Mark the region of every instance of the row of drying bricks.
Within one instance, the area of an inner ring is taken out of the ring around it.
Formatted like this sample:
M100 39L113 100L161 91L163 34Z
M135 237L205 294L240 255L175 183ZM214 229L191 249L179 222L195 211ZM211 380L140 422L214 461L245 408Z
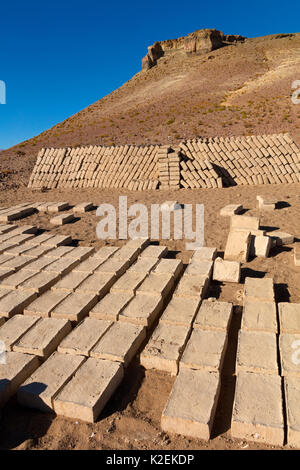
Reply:
M24 218L33 214L38 211L41 212L58 213L68 208L69 204L66 202L36 202L34 203L23 203L12 206L2 207L0 209L0 224L2 224L2 227L0 227L0 231L1 237L0 241L4 241L5 237L2 235L16 229L16 227L8 223L19 219ZM74 206L73 211L74 213L81 212L85 212L93 207L93 203L81 203ZM19 227L20 233L26 233L25 231L21 232L22 228L23 227ZM34 232L33 227L31 232ZM9 236L6 237L8 240Z
M24 404L29 396L36 396L29 403L37 402L44 410L60 400L54 398L72 376L77 372L70 386L74 393L86 386L87 377L91 388L86 391L86 400L81 410L76 409L76 399L61 403L64 410L57 405L55 411L61 414L93 422L123 377L123 364L127 365L145 338L145 326L150 326L163 308L165 299L182 269L182 263L178 260L159 259L167 252L166 247L149 246L141 254L139 259L124 275L120 276L136 258L148 241L132 241L120 249L105 246L74 269L74 259L70 257L82 258L90 248L81 247L77 248L62 246L50 251L38 259L24 266L15 274L2 281L1 289L16 287L4 295L0 301L1 316L12 317L2 326L0 336L7 349L7 364L2 367L4 383L2 393L2 404L39 365L39 361L47 359L71 330L70 320L78 322L90 311L90 316L74 330L75 336L73 340L72 334L67 337L64 352L75 352L82 357L66 356L60 357L61 351L54 354L48 360L36 373L42 376L39 380L32 378L33 386L37 386L33 393L21 393ZM20 273L31 273L24 268L34 265L34 269L41 268L41 259L50 259L51 251L53 256L61 258L47 266L56 265L54 271L58 269L58 263L68 269L72 266L73 271L64 277L47 292L34 300L35 297L53 284L45 270L33 275L24 282ZM29 249L29 256L37 255L38 250L45 250L41 236L36 238L42 244L36 248ZM20 248L15 259L26 258L27 251L20 252ZM93 348L95 356L85 361L83 354L90 355ZM114 281L118 280L112 288L112 274L105 271L114 271ZM47 386L42 378L44 373L48 376ZM94 274L86 273L85 269L93 269ZM103 335L103 342L94 348ZM41 383L46 388L44 392L39 388ZM48 377L49 368L52 372L52 377ZM50 315L54 318L39 318ZM51 364L59 364L58 369ZM78 387L74 386L74 382L78 381ZM102 266L104 270L96 272ZM109 258L106 263L103 257ZM85 372L94 369L90 374ZM23 311L25 315L17 315Z
M72 207L72 212L60 213L70 208L69 202L52 202L25 203L14 206L0 208L0 222L3 226L3 230L7 232L14 230L14 233L3 233L0 226L0 241L7 241L17 233L14 226L8 223L31 215L38 211L39 212L47 212L55 216L50 219L50 222L54 225L63 225L71 222L75 219L75 215L82 214L91 210L95 207L92 202L87 202L79 203ZM29 233L31 232L20 227L18 229L21 234ZM32 234L37 229L32 227ZM7 224L5 227L3 223Z
M178 146L185 152L205 154L210 153L217 154L223 152L228 155L241 151L246 158L253 156L257 156L261 158L268 152L272 155L274 154L279 155L281 154L286 155L299 154L299 149L291 137L286 134L284 135L277 134L273 135L240 137L219 137L196 139L189 140L184 143L182 143Z
M274 157L250 158L249 160L239 155L232 154L230 159L225 160L225 156L218 155L218 160L210 153L204 157L210 161L206 160L211 166L211 162L218 164L218 171L222 174L216 180L219 186L218 180L224 180L228 185L232 185L232 179L238 184L244 185L271 184L291 183L300 181L300 161L294 162L294 161L283 163L287 157L292 161L292 157L282 155ZM209 167L203 170L203 161L197 154L197 161L195 158L188 166L186 163L187 169L183 169L181 173L185 180L191 180L195 187L204 187L200 186L210 181L213 182L213 178L209 179L204 177L208 174ZM202 170L196 168L202 164ZM298 157L294 159L299 161Z
M43 184L54 188L62 184L72 187L127 187L130 189L137 189L136 185L141 183L141 178L148 183L146 189L156 189L148 186L154 185L156 180L153 179L156 167L155 157L157 148L152 146L150 153L138 148L136 152L132 152L130 156L120 153L118 148L114 160L110 154L104 155L101 161L90 161L90 159L82 160L75 157L67 157L63 163L59 160L55 165L55 161L46 163L38 158L29 183L29 187L44 183Z
M285 443L293 447L300 448L300 413L299 408L300 386L300 304L286 303L279 303L277 310L274 298L273 281L269 278L261 279L245 278L244 301L241 328L239 332L235 371L236 377L236 384L231 425L231 435L235 438L281 446ZM209 439L213 425L221 389L221 374L228 341L228 332L232 314L232 305L228 303L205 300L202 304L193 324L193 331L186 345L184 335L180 345L184 352L179 357L179 372L162 416L161 424L164 431L182 434L203 439ZM141 355L141 364L148 362L147 353L153 346L150 341Z
M227 173L239 184L252 184L285 183L298 182L300 179L300 168L299 149L294 143L284 141L280 142L275 138L277 144L265 141L252 143L235 141L230 143L225 141L211 142L206 143L198 141L189 141L181 148L192 161L193 159L194 167L196 161L204 168L204 161L210 160L218 165L224 179L229 184L230 180L227 181ZM193 170L192 165L190 170Z
M203 295L203 290L200 286L206 285L199 278L199 263L191 263L181 280L172 300L162 316L159 324L141 357L141 362L145 367L168 371L176 374L179 360L189 335L191 324L199 306L199 300ZM180 361L183 369L198 369L206 374L209 379L206 383L211 384L212 380L216 378L216 372L221 370L228 335L217 330L223 330L227 331L232 309L231 304L216 302L204 302L195 321L194 330L185 352ZM249 314L245 315L243 321L247 330L247 318L251 321L258 318L263 319L263 325L254 325L250 328L267 330L269 332L276 328L276 311L267 304L264 305L265 309L259 317L256 309L263 304L258 303L253 311L253 304ZM177 417L175 418L176 426L172 429L169 416L163 416L162 425L166 430L190 435L194 435L191 429L186 428L186 423L178 427ZM197 429L195 437L207 438L211 428L213 416L206 423L206 431ZM286 352L295 338L282 335L282 340ZM175 397L171 398L164 413L168 415L168 411L176 398L176 385L174 389ZM184 376L197 373L190 370L181 373L181 367L177 382ZM108 318L108 310L100 308L100 318ZM265 337L256 338L255 333L251 341L258 341L258 344L264 344ZM65 345L65 352L76 349L71 339L69 346ZM244 340L247 346L240 340L241 348L249 347L250 334L249 338ZM88 326L84 321L77 329L81 328L81 335ZM195 412L194 421L197 421L197 414L200 410L192 407L190 413ZM203 330L213 328L216 332L202 331L197 331L197 327ZM260 351L259 357L268 357L265 351ZM206 400L213 395L205 390ZM295 308L294 304L286 304L286 308ZM203 259L200 252L193 256ZM243 356L243 349L238 355L238 359ZM213 405L215 405L218 397L214 396ZM82 354L80 347L76 354ZM185 379L184 383L189 384L190 380ZM187 388L188 395L193 391ZM253 280L261 284L261 280ZM205 399L201 405L207 404ZM274 337L271 341L274 347ZM296 315L289 315L290 319ZM244 432L241 437L246 437ZM254 347L250 345L250 351ZM297 373L295 366L293 371ZM49 368L52 363L48 362ZM267 335L267 339L272 337ZM106 297L108 299L111 294Z

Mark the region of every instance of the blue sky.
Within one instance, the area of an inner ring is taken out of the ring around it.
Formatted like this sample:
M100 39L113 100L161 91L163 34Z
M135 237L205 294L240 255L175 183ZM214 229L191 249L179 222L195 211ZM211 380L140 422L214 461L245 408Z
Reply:
M299 31L300 2L293 0L289 2L256 0L251 2L235 1L167 0L159 2L119 1L74 0L68 2L64 0L16 2L12 0L1 4L0 9L0 55L0 79L6 83L6 104L0 104L0 150L30 138L60 122L119 87L141 69L141 60L147 51L147 46L156 41L183 36L197 29L216 28L228 34L239 34L250 37Z

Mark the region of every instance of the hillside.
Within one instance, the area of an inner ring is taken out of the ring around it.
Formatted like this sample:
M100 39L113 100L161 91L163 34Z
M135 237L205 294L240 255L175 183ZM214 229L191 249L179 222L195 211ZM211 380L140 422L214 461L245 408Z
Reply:
M149 70L145 68L114 92L41 134L8 150L0 152L1 160L1 184L5 186L5 178L17 185L26 184L39 148L46 146L76 146L88 144L108 145L129 143L136 144L164 144L170 142L174 144L185 139L198 136L262 134L288 132L300 143L300 105L293 104L291 100L291 83L299 78L300 54L300 33L287 35L276 35L250 39L225 35L226 43L213 50L204 49L192 51L174 45L183 41L176 40L162 42L168 44L168 49Z

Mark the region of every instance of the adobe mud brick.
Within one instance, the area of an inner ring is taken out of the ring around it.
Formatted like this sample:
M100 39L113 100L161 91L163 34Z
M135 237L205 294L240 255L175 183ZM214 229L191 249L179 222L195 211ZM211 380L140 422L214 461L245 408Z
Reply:
M12 224L9 224L5 225L0 225L0 233L6 233L10 231L15 229L17 226Z
M16 315L6 322L0 329L0 340L4 343L5 351L12 351L12 347L38 320L38 318L25 317L24 315Z
M258 195L257 194L256 198L258 202L258 208L261 210L274 210L276 206L277 201L272 199L266 199L265 197Z
M41 246L49 247L53 247L53 248L67 245L71 243L72 243L72 236L56 235L52 237L42 242L41 241Z
M235 394L231 427L231 434L233 438L238 438L243 440L260 442L265 444L282 446L284 442L284 424L281 377L275 375L261 374L245 372L239 372L237 378Z
M1 288L0 291L0 299L2 299L4 297L9 293L13 292L15 290L8 288Z
M61 354L55 352L26 380L18 390L17 395L18 402L23 406L39 410L43 412L50 412L53 408L53 400L73 376L86 359L81 356L77 356Z
M0 234L0 243L7 243L9 240L17 235L19 235L19 233L17 234L15 229L12 231L8 232L4 234Z
M96 304L98 300L97 295L92 293L86 293L74 292L69 295L57 306L51 312L51 317L56 318L62 318L77 322L81 321Z
M251 236L250 249L250 254L251 256L264 257L268 257L270 249L271 249L272 241L270 237L268 236L257 236L253 235L255 236Z
M207 330L224 331L228 331L232 315L233 308L232 304L227 302L213 301L204 300L201 305L198 313L197 314L193 325L195 329Z
M0 221L1 223L5 223L11 221L19 219L23 216L23 211L21 210L19 211L13 211L0 214Z
M82 272L72 271L62 278L62 279L52 286L52 290L62 290L70 293L79 287L85 279L90 276L90 272Z
M248 216L244 215L233 215L231 218L231 229L238 228L242 228L250 230L248 231L254 230L258 230L259 228L259 218L257 217Z
M231 204L227 205L220 210L220 216L226 217L230 217L236 214L238 214L242 212L243 210L243 206L238 204Z
M52 273L60 275L65 275L71 271L76 267L79 262L80 261L70 258L62 257L64 258L58 259L56 260L44 268L44 272Z
M0 244L0 254L6 253L11 249L18 246L20 244L15 242L14 243L10 243L9 241Z
M40 294L51 288L59 279L59 274L45 272L41 272L36 274L29 279L21 283L18 287L18 289L30 291Z
M166 246L154 245L150 245L140 254L140 258L147 258L145 257L152 258L160 258L164 257L168 253L168 249Z
M14 244L22 244L29 241L35 237L35 235L31 234L22 234L20 235L16 235L3 242L5 245L5 243Z
M224 253L224 260L232 260L236 261L245 262L248 260L250 247L251 237L250 232L245 231L231 230L228 236Z
M11 254L0 254L0 269L1 267L1 266L7 262L7 261L12 260L16 257L15 256Z
M168 433L180 434L198 439L209 440L217 406L220 390L220 377L218 373L199 370L184 369L179 372L174 384L166 406L162 414L161 423L162 430Z
M9 277L15 273L15 269L14 268L6 267L2 267L1 265L0 274L0 282L4 280ZM5 283L3 287L4 289L8 288L12 289L14 288L13 286L5 287ZM1 292L2 288L1 283L0 285L1 289L0 290Z
M138 288L142 283L144 281L148 274L144 272L130 272L128 271L116 281L111 290L112 293L125 292L130 292L135 293Z
M299 407L300 385L300 378L292 377L285 377L284 382L285 398L287 414L287 444L292 447L300 449L300 418Z
M246 331L240 330L238 339L238 343L236 367L237 374L241 371L269 374L278 374L277 347L276 335L272 333L258 331Z
M90 353L91 357L116 361L123 363L124 367L127 367L143 342L146 337L146 328L142 326L123 322L115 322L112 326L104 335L100 340L93 348Z
M82 365L71 380L63 389L54 400L54 410L58 415L62 415L69 418L78 419L89 422L95 422L102 410L121 382L123 378L123 367L121 363L93 358L88 358Z
M140 364L146 369L154 369L168 372L175 376L178 372L178 364L183 350L186 344L190 330L190 325L186 326L187 325L182 326L159 323L157 327L154 331L148 343L140 356Z
M181 260L177 259L161 259L153 271L154 274L169 274L173 276L174 276L175 281L177 279L183 270L183 264ZM145 258L146 262L147 258Z
M50 213L55 213L68 209L69 205L67 202L62 202L53 204L47 206L47 211Z
M134 292L124 292L112 293L110 292L102 299L96 304L94 308L90 311L89 316L96 319L105 320L117 321L122 310L127 306L134 296Z
M213 276L213 280L221 282L230 282L239 283L240 279L241 271L241 267L240 262L236 261L230 261L221 259L223 258L217 257L214 263Z
M62 340L71 330L71 324L68 320L48 318L40 318L36 324L13 346L13 351L36 355L44 359L48 358L57 347Z
M281 333L300 334L300 304L292 303L282 302L278 304L279 319L280 325L280 329Z
M140 252L146 248L150 243L150 242L149 238L137 238L135 239L129 239L131 240L127 241L126 246L128 248L135 248L139 250Z
M196 261L196 260L192 258L184 273L184 276L191 275L201 276L205 276L208 278L210 278L212 272L213 262L214 261Z
M29 376L39 367L40 363L38 357L26 354L19 353L15 352L6 352L6 360L4 364L0 363L0 408L5 404L12 395L14 395L21 383Z
M24 315L27 315L41 317L49 317L51 313L59 303L63 301L69 294L69 292L61 291L48 291L36 299L31 303L24 310Z
M273 230L275 231L267 232L266 235L268 236L273 240L275 245L277 246L288 245L294 243L294 236L288 233L277 230Z
M99 258L105 261L112 257L120 248L119 247L105 246L103 247L102 247L97 251L95 252L94 257L95 258Z
M104 263L104 259L96 258L95 256L91 256L84 261L79 264L74 268L74 272L78 272L93 273L100 266Z
M40 235L36 236L25 243L28 245L37 246L41 244L45 241L49 240L50 238L54 238L55 234L54 236L53 233L49 232L45 232Z
M89 211L93 209L93 207L94 207L92 202L83 202L74 206L72 210L73 210L74 213L84 213Z
M97 273L101 273L115 275L116 278L118 278L123 274L124 274L127 269L130 265L131 264L128 260L118 259L119 260L113 258L109 259L103 263L95 270L95 274Z
M201 301L199 297L197 298L173 297L167 306L160 319L160 324L165 324L183 326L191 326Z
M38 230L39 229L35 226L31 225L23 225L21 226L17 226L14 231L13 233L16 234L36 234Z
M34 238L34 234L15 234L15 231L14 231L1 236L1 241L0 239L1 246L7 244L14 244L19 245L23 244L28 241L29 241Z
M111 274L103 273L93 273L88 277L77 287L76 292L89 293L93 293L97 295L99 299L103 297L110 289L116 280L115 275Z
M295 266L300 266L300 249L297 247L295 247L294 250L294 262Z
M26 291L18 290L14 290L7 293L4 297L0 298L0 317L4 317L9 318L16 314L21 314L26 307L37 297L36 293ZM1 294L1 289L0 292Z
M65 224L69 223L75 219L75 218L73 213L65 213L67 214L62 214L54 217L50 219L50 223L57 226L65 225Z
M44 202L40 204L36 207L39 212L47 212L49 206L50 207L52 205L57 204L54 202Z
M95 250L94 247L90 247L80 246L78 247L76 247L69 252L65 255L66 258L73 259L79 262L85 261L90 255L94 253Z
M127 245L127 244L123 246L113 255L113 260L120 260L127 261L131 264L136 260L141 250L139 246L131 245Z
M173 297L177 297L192 298L202 299L205 295L209 284L209 279L205 276L197 276L193 275L193 276L186 275L181 278L173 295Z
M27 243L24 243L24 244L7 251L8 255L13 255L15 256L20 255L21 258L25 259L27 258L32 260L36 259L45 254L49 252L52 248L50 247L34 247L31 245L27 245Z
M30 271L34 274L31 275L33 275L43 270L48 266L55 261L53 258L48 258L43 256L35 260L29 260L29 265L28 263L24 266L22 271ZM21 257L19 258L23 258L25 257Z
M155 296L160 295L164 299L170 292L174 285L174 277L170 274L158 274L151 272L137 289L136 292L137 295L153 295Z
M46 259L47 258L52 258L53 261L57 259L64 258L62 257L68 258L66 257L71 257L71 251L72 253L75 249L75 247L69 246L61 246L55 247L51 246L53 247L47 247L51 249L45 254ZM44 246L42 243L41 248Z
M61 343L58 347L58 352L63 353L79 355L85 356L89 356L92 349L96 344L109 329L112 325L112 322L108 321L91 318L85 318Z
M181 368L202 369L213 372L221 371L227 345L227 332L223 331L207 331L196 329L192 333L182 356L179 367Z
M275 302L251 301L245 300L243 309L241 329L247 331L259 331L273 333L277 333L278 331L277 323L276 306Z
M274 297L273 278L254 278L248 277L245 279L244 296L244 300L262 301L269 301L274 302Z
M159 263L159 259L155 258L141 258L136 261L128 270L128 272L141 273L146 273L146 274L150 273L150 271L154 270L155 266Z
M217 252L216 248L212 247L202 247L195 250L192 256L192 260L199 261L211 261L215 260L216 256L217 256Z
M138 295L132 299L126 307L120 312L119 317L119 321L132 323L139 325L151 326L154 321L159 315L163 307L163 298L159 295Z
M295 376L300 377L300 334L281 333L279 337L279 343L281 366L281 376Z

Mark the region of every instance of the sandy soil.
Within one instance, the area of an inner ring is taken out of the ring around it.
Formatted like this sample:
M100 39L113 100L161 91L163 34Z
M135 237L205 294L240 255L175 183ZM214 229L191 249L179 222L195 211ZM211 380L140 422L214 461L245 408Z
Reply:
M270 229L279 228L296 236L295 245L274 249L267 259L254 258L243 265L241 284L225 285L212 283L208 295L227 301L232 301L235 307L229 335L229 347L226 355L222 381L222 390L211 440L207 443L202 441L181 436L164 434L160 428L160 417L175 379L165 373L143 370L136 361L128 369L124 380L114 396L105 408L95 424L88 424L40 413L20 407L14 397L2 411L2 417L0 421L0 449L178 449L270 449L270 447L232 439L230 435L230 424L235 385L234 370L237 341L237 333L240 326L243 283L245 276L261 277L268 275L274 278L276 297L277 301L300 302L299 268L294 267L291 248L300 242L300 184L283 185L194 190L133 192L123 192L85 189L75 192L58 190L46 192L33 192L25 187L0 191L0 205L15 204L27 201L67 201L71 204L92 200L94 204L111 203L118 207L119 194L128 196L128 204L141 201L149 207L153 203L161 203L166 200L176 200L181 203L203 203L205 207L205 245L216 246L220 252L224 249L230 223L228 218L220 217L219 210L228 203L242 203L247 213L253 215L259 215L256 205L256 194L267 195L280 201L278 210L261 214L261 225ZM94 210L83 215L73 223L59 228L54 228L49 224L50 216L37 214L24 219L18 223L38 225L42 229L50 229L55 232L70 234L81 245L92 245L98 248L105 243L97 239L95 229L98 221ZM169 246L170 256L180 258L186 263L192 253L185 250L185 240L171 240L158 242ZM107 243L120 244L125 242L112 240Z

